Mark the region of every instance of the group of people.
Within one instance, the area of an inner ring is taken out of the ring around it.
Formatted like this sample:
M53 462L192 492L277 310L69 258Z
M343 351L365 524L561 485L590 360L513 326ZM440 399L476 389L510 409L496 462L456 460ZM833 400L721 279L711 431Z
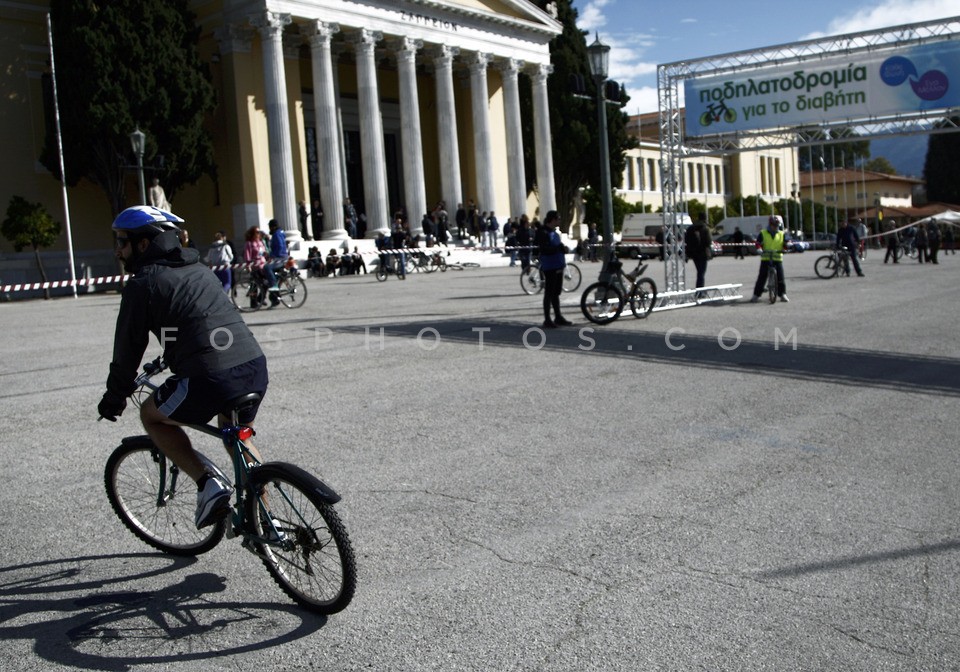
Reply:
M939 264L939 253L942 248L945 255L950 253L955 254L955 236L952 225L948 223L942 232L938 221L934 217L931 221L919 223L899 230L894 219L889 222L886 237L887 251L883 263L887 263L892 259L893 263L899 263L901 244L906 241L910 247L916 249L919 263L926 263ZM900 232L904 232L902 238Z
M329 277L359 274L366 274L367 270L365 262L356 245L353 252L347 251L340 254L336 248L331 248L325 257L315 245L308 249L307 266L309 277Z

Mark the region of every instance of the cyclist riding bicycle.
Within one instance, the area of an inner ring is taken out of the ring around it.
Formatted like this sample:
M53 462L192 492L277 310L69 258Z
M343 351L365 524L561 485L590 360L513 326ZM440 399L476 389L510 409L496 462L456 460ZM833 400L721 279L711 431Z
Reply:
M197 250L182 247L177 233L183 220L172 213L150 206L135 206L122 211L113 223L116 256L133 276L123 289L115 336L113 357L104 395L98 406L100 416L114 422L126 408L126 399L135 389L134 382L151 333L160 341L164 358L173 374L153 395L141 404L140 415L143 426L156 446L183 471L198 483L198 501L195 521L198 529L214 523L228 513L231 487L215 476L198 456L180 424L202 424L225 411L228 402L255 391L263 398L269 382L264 353L213 273L200 262ZM252 426L260 402L242 409L239 423ZM256 449L250 446L252 453L259 459Z
M769 216L767 229L760 232L757 241L758 246L761 247L761 258L759 274L750 303L757 303L766 285L769 269L771 265L777 270L777 294L783 302L789 302L786 292L784 275L782 262L784 249L787 241L784 233L781 229L782 221L779 216Z

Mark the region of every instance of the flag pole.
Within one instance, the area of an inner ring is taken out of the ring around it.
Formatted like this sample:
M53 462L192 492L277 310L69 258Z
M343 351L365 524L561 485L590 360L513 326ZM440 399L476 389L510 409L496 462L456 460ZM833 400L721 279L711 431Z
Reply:
M66 228L71 286L74 299L78 297L75 262L70 217L65 170L57 91L53 43L52 26L50 12L46 14L50 52L50 60L55 122L62 190L62 194Z

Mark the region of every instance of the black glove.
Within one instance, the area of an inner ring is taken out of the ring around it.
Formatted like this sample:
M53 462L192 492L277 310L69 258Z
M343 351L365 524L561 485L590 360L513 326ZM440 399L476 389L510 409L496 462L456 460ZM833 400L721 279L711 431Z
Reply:
M117 397L109 392L104 395L98 406L98 411L101 417L114 423L121 414L122 414L126 407L126 399Z

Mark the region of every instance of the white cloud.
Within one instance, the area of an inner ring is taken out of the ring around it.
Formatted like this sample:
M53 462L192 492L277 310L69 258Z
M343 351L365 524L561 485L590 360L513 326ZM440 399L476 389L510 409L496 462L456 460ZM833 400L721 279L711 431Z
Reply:
M609 4L611 0L590 0L578 14L577 26L582 30L589 31L595 30L606 25L606 17L603 10Z
M806 36L811 39L825 36L859 32L873 29L951 17L957 15L958 7L956 0L885 0L878 5L856 8L830 21L826 30Z

